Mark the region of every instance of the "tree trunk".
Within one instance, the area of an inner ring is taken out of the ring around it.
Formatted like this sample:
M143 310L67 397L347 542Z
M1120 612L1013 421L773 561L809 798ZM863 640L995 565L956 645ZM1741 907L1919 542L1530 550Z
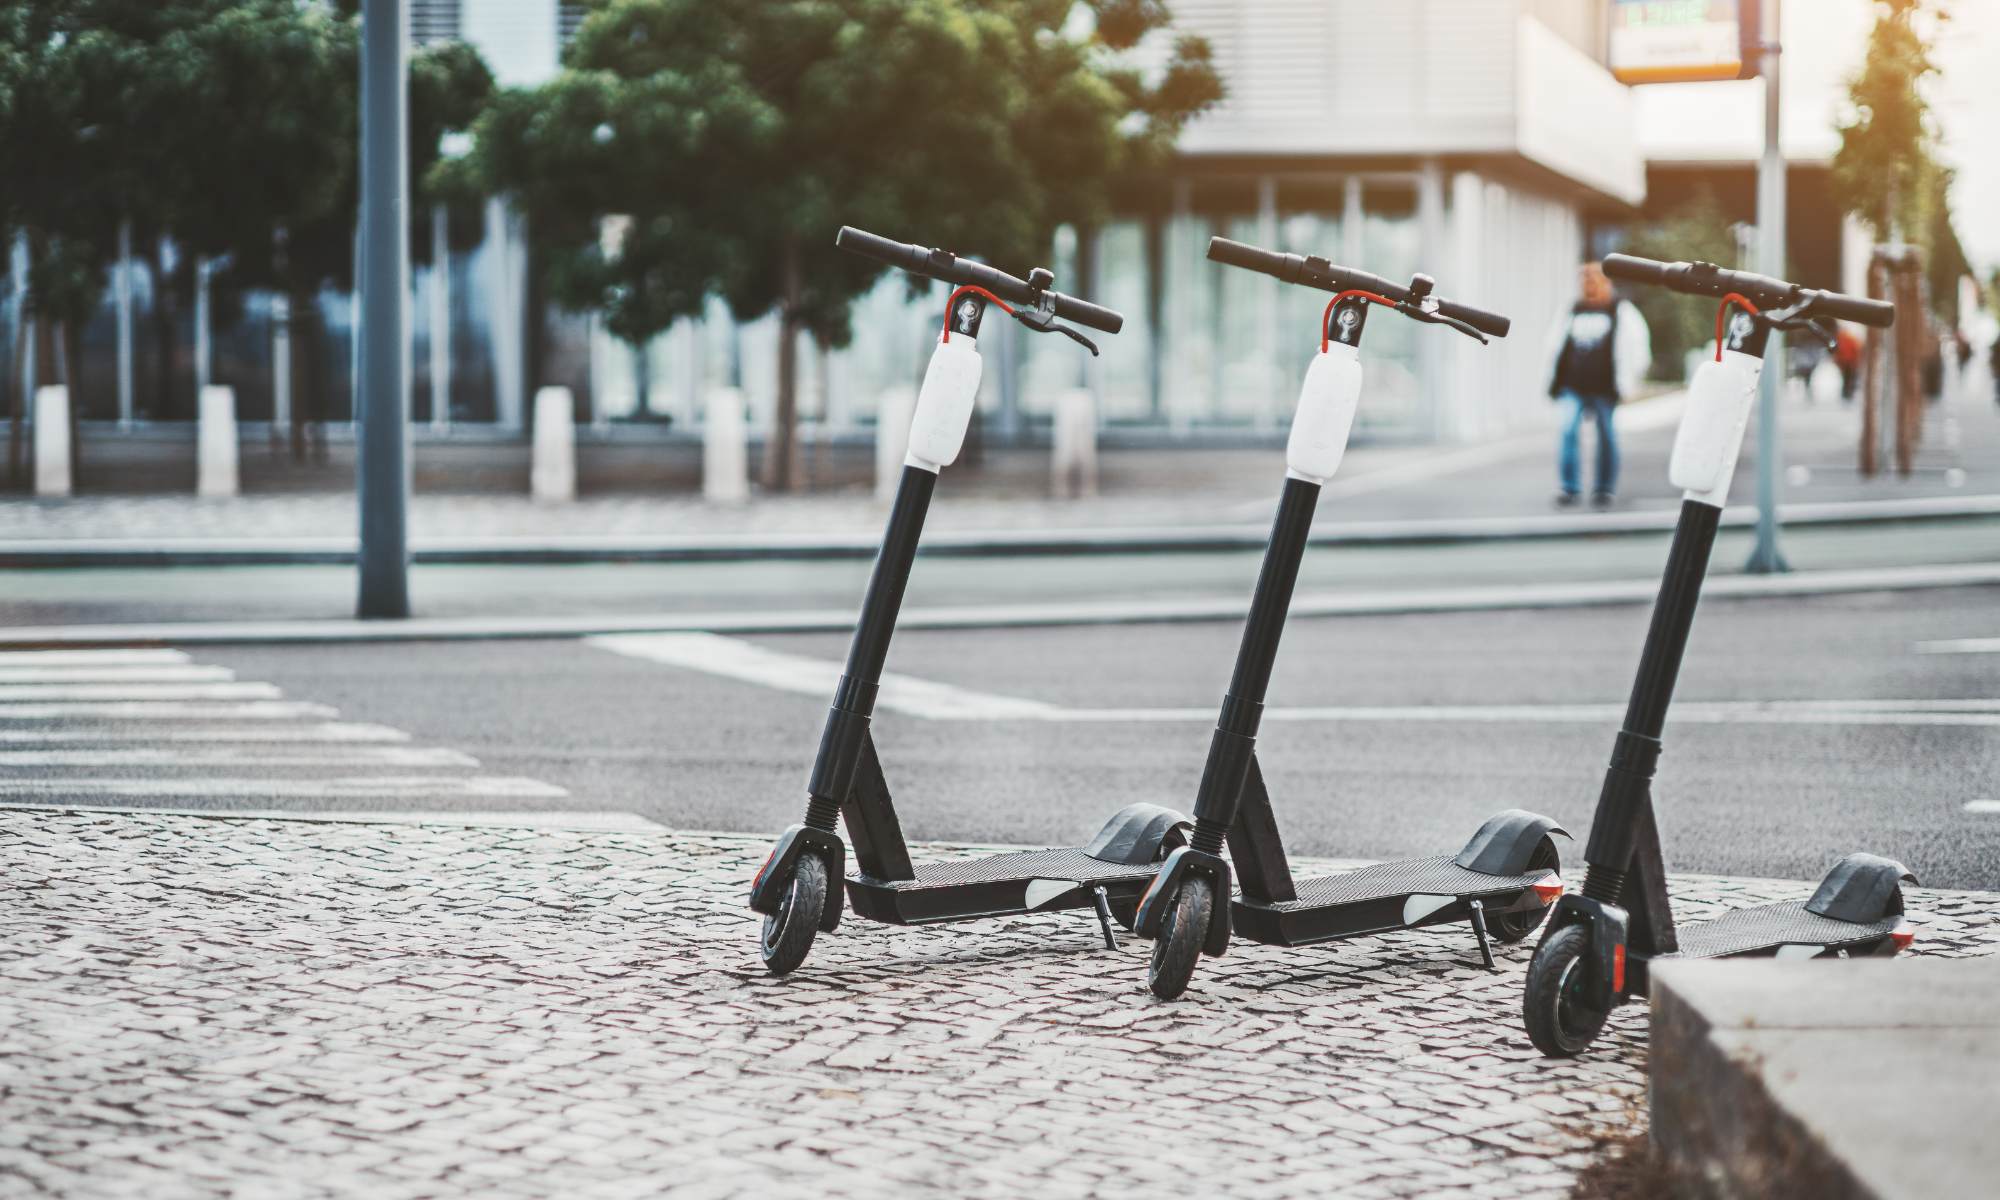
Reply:
M153 400L153 415L156 420L172 416L173 407L176 330L175 290L173 281L165 269L165 256L156 240L147 259L153 283L150 317L155 341L155 390Z
M1914 260L1900 268L1895 293L1900 312L1896 332L1898 342L1897 419L1895 430L1895 455L1898 474L1906 479L1911 474L1915 446L1919 437L1923 399L1921 378L1924 340L1928 335L1928 317L1921 294L1921 269Z
M57 333L62 355L63 381L68 389L67 413L69 428L70 479L75 480L80 476L81 422L81 400L80 377L82 330L79 321L63 321Z
M290 440L294 462L304 463L309 457L324 463L327 451L322 421L326 391L325 330L316 298L301 289L293 289L290 302L293 347L292 362L293 377Z
M784 294L781 302L778 357L777 402L763 465L763 483L768 490L782 492L801 490L803 484L798 437L797 384L798 362L797 345L801 326L800 313L801 273L800 256L796 238L788 238L784 255Z
M20 311L16 315L14 346L7 378L0 386L6 386L10 394L9 411L10 415L7 460L9 486L20 486L23 480L24 464L24 449L23 428L28 394L34 381L24 378L23 361L27 353L29 309L24 294Z
M1861 420L1858 469L1862 478L1872 478L1878 469L1877 448L1879 440L1878 415L1880 402L1881 356L1887 352L1887 340L1877 328L1869 327L1865 335L1864 350L1859 367L1861 374L1860 384ZM1869 264L1867 296L1878 300L1885 295L1885 270L1879 258Z

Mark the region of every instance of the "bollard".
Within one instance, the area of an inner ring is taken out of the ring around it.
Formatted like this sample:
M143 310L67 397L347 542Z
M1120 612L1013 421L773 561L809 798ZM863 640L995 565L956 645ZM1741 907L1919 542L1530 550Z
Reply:
M70 433L68 388L62 384L39 387L34 394L33 452L35 493L38 497L57 498L70 496L72 491Z
M743 392L735 388L720 388L708 393L704 412L702 494L705 501L720 504L743 504L749 499L746 404Z
M907 386L889 388L881 395L878 405L875 453L875 490L877 499L886 503L893 499L901 480L917 396L916 390Z
M531 467L531 494L534 501L558 503L574 500L576 493L576 467L574 399L570 389L563 387L538 388L535 398Z
M1065 391L1057 397L1052 420L1052 493L1057 499L1095 496L1098 488L1095 398L1089 390L1079 388Z
M233 498L239 492L238 435L233 388L222 385L208 385L199 393L197 443L197 496L203 498Z

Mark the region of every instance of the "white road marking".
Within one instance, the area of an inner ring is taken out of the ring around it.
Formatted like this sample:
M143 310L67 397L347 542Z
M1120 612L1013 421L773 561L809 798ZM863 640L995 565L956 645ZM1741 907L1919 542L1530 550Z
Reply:
M616 653L804 695L830 697L841 672L839 663L797 655L710 633L672 633L604 636L588 639L588 644ZM1067 711L1046 703L980 692L893 673L883 674L875 707L939 720L1060 719Z
M34 666L0 666L0 684L175 683L225 682L235 680L235 672L223 667L188 665L38 665Z
M1971 814L1982 815L2000 815L2000 800L1983 798L1967 802L1964 806L1964 811Z
M483 796L487 797L557 799L569 796L565 789L533 779L518 777L359 776L333 779L265 779L232 777L146 780L93 778L65 779L0 780L0 796L168 796L191 797L230 796L265 796L292 799L346 798L399 798Z
M1760 724L1944 726L2000 726L2000 699L1804 699L1800 700L1683 702L1671 709L1669 721L1685 724L1753 723ZM706 633L611 635L588 639L588 644L613 652L802 695L829 698L840 673L839 664ZM975 690L887 673L876 706L932 720L1018 720L1081 723L1214 722L1217 708L1075 708ZM1351 706L1268 707L1263 714L1267 721L1525 723L1616 723L1625 711L1623 703L1577 704Z
M1970 638L1921 641L1914 646L1915 652L1922 654L1971 654L2000 653L2000 637L1990 638Z
M65 665L110 666L176 665L190 663L191 657L186 652L172 649L142 649L108 648L81 650L40 650L0 652L0 666L52 666Z
M206 703L150 700L136 701L83 701L52 703L12 703L0 705L0 722L28 720L89 720L112 721L147 720L318 720L338 717L338 711L330 705L298 701L264 700Z
M650 833L665 831L665 826L628 811L616 810L336 810L260 810L103 805L76 805L0 802L0 812L15 811L81 813L114 813L124 815L199 817L233 820L270 820L304 822L565 829Z
M46 684L0 685L0 704L15 702L82 701L254 700L277 699L284 695L279 688L267 683L230 682L226 683L98 684Z
M478 759L455 750L429 747L351 745L321 748L244 748L228 746L211 746L196 748L98 748L55 750L0 750L0 767L124 767L257 766L478 767Z
M317 722L292 725L137 726L120 726L97 729L0 729L0 745L67 745L127 742L151 744L160 743L336 743L351 744L409 742L412 736L404 731L381 725L335 722Z

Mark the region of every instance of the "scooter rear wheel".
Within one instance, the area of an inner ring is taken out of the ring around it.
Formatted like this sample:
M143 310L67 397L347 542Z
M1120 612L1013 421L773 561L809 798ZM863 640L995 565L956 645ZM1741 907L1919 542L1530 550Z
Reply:
M1528 970L1524 1000L1524 1022L1533 1045L1547 1057L1572 1057L1583 1051L1598 1035L1609 1013L1584 999L1591 963L1587 961L1592 939L1587 925L1571 924L1553 931L1538 947Z
M798 858L791 882L777 911L765 917L760 948L763 963L771 973L782 976L796 969L807 957L822 920L828 889L828 871L824 860L814 853L803 853Z
M1519 942L1539 928L1546 919L1549 910L1546 906L1538 905L1533 908L1511 912L1495 912L1489 914L1487 920L1489 931L1495 940L1509 944ZM1560 855L1552 838L1543 837L1522 874L1547 871L1560 871Z
M1165 914L1159 934L1153 945L1149 975L1149 986L1154 995L1163 1000L1176 999L1185 992L1206 939L1214 901L1213 883L1205 878L1191 875L1181 883L1177 894Z

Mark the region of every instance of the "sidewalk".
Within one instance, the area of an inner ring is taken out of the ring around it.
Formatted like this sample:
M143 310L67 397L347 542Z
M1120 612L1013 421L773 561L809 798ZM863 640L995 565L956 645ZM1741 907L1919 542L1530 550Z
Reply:
M819 489L799 496L760 496L742 508L708 505L698 495L698 446L662 443L586 446L580 465L584 498L569 505L537 505L526 497L526 447L488 442L419 446L410 532L416 545L519 538L554 545L624 539L682 539L723 544L822 539L835 545L873 545L886 509L872 497L867 448L820 448L810 455ZM1471 447L1357 446L1324 492L1318 515L1322 532L1380 523L1430 523L1410 532L1411 540L1435 540L1517 519L1549 526L1531 536L1610 530L1637 515L1667 519L1681 499L1665 476L1681 396L1677 393L1627 406L1620 415L1625 457L1618 509L1559 518L1552 512L1554 427ZM1103 453L1101 496L1063 503L1047 498L1045 450L989 450L979 464L949 469L927 526L935 534L966 536L1083 530L1141 532L1166 539L1265 524L1274 505L1281 452L1273 449L1123 449ZM120 484L118 470L90 468L89 457L129 452L103 443L87 451L82 496L44 503L14 494L0 499L0 544L107 540L154 546L186 539L237 539L280 545L329 540L319 550L348 552L356 525L351 462L299 472L255 446L245 450L246 496L232 501L198 501L189 486L171 494L123 495L104 491ZM1792 505L1923 499L1991 507L2000 492L2000 407L1967 401L1950 421L1933 409L1925 449L1911 478L1863 481L1852 471L1858 417L1852 406L1789 406L1783 415L1787 461L1795 477L1783 494ZM1749 505L1755 489L1754 428L1731 494L1735 505Z
M894 929L850 921L789 981L763 975L741 894L766 842L701 834L387 825L18 809L0 811L0 900L13 917L0 932L0 1039L12 1082L0 1096L0 1174L23 1192L109 1195L632 1196L1079 1196L1117 1192L1249 1196L1558 1196L1645 1125L1644 1007L1629 1006L1586 1058L1547 1062L1528 1048L1517 1014L1526 946L1504 949L1499 974L1485 973L1464 930L1425 931L1297 952L1241 944L1205 967L1187 1001L1161 1005L1145 997L1142 942L1102 951L1089 918L1070 913L940 929ZM1978 955L2000 952L2000 920L1993 895L1912 890L1921 954ZM1728 903L1801 894L1808 884L1687 877L1674 883L1689 918Z

